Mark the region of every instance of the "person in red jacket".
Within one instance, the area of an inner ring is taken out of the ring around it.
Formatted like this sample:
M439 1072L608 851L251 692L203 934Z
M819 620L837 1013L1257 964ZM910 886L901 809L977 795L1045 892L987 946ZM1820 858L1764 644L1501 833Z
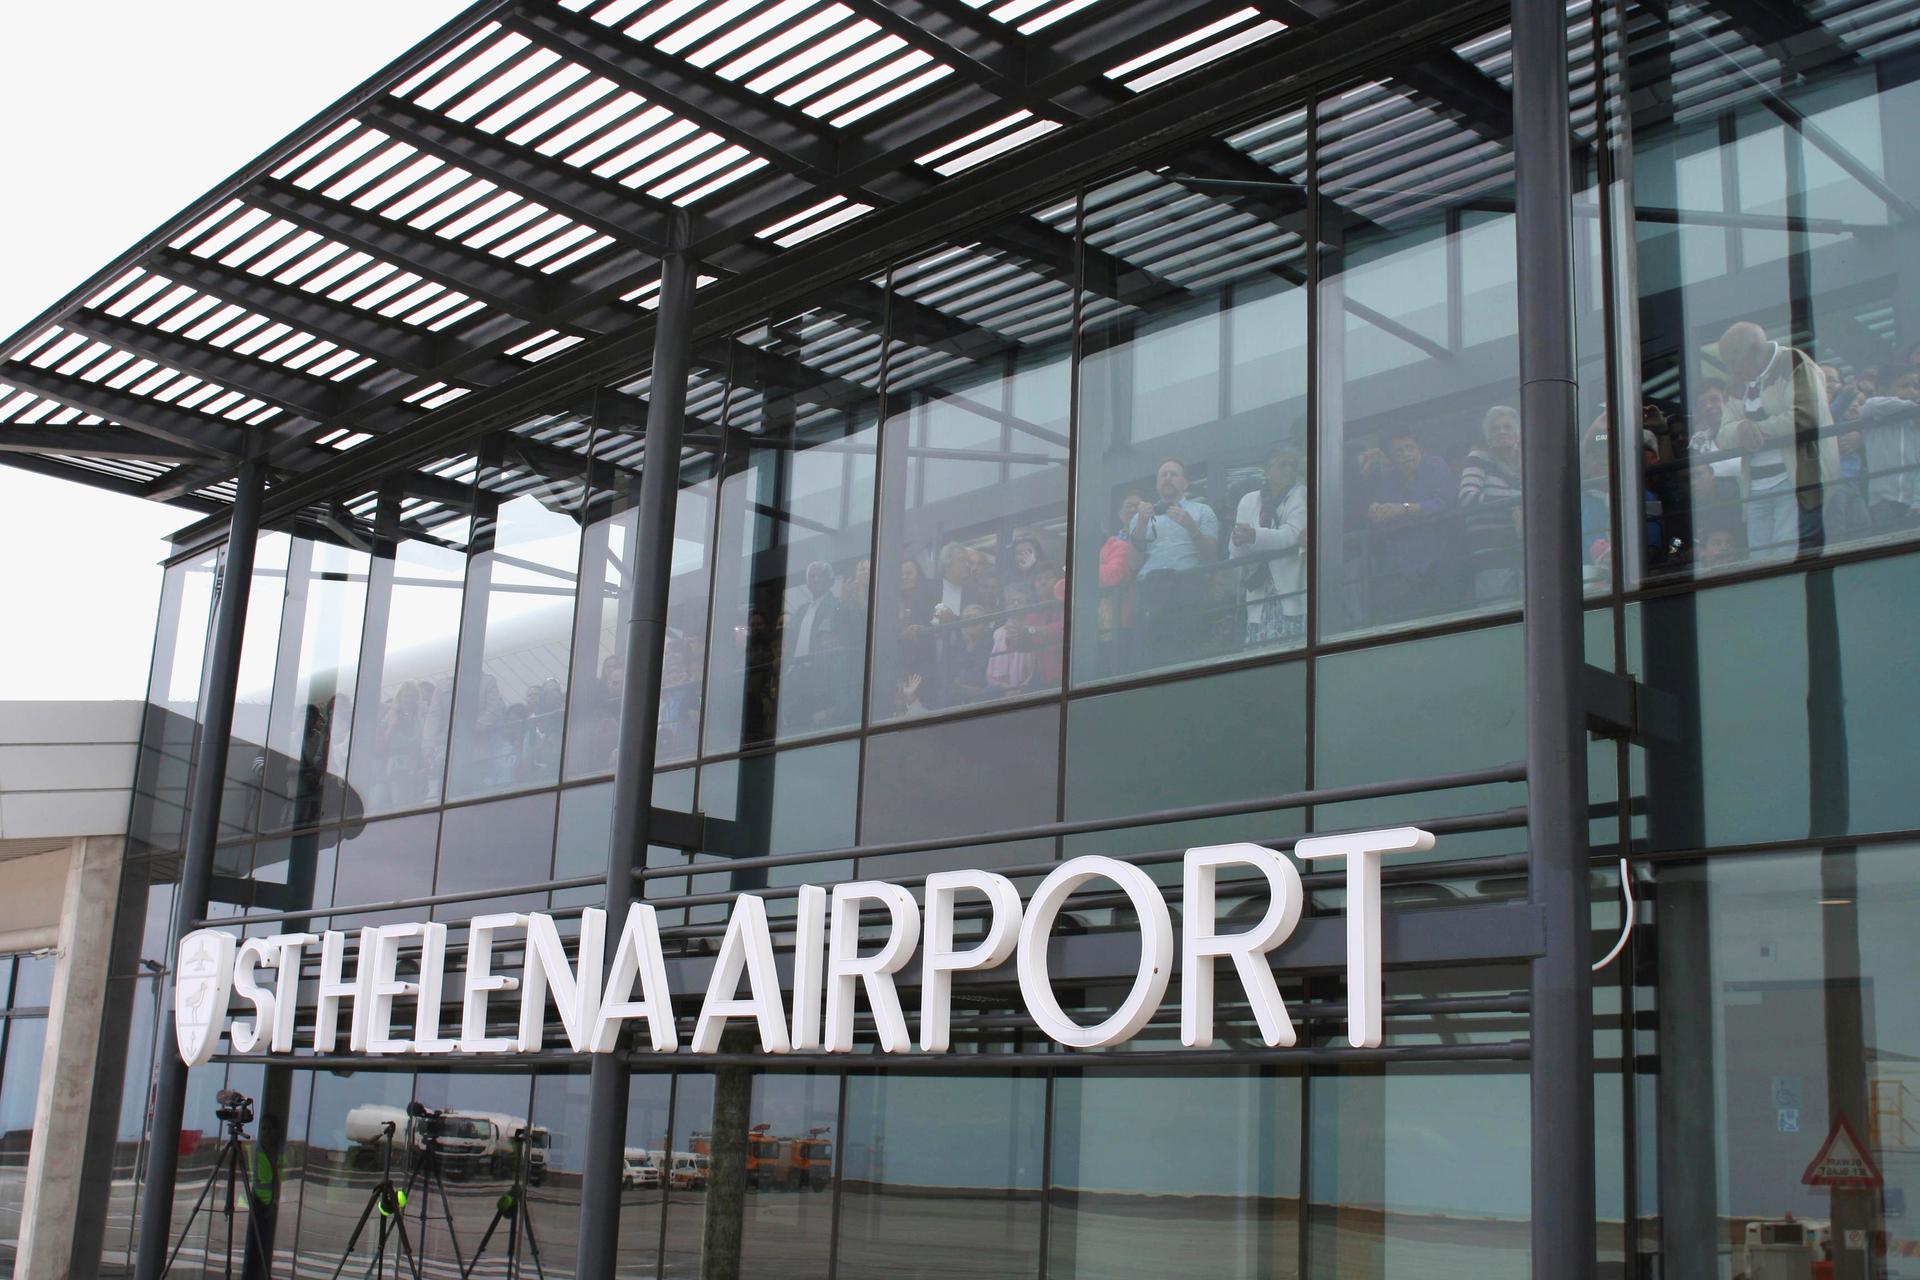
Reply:
M1099 624L1102 650L1107 654L1109 670L1115 672L1132 667L1132 644L1135 619L1135 603L1132 585L1144 556L1127 535L1139 510L1150 506L1138 491L1127 493L1120 502L1116 527L1101 546L1099 566Z

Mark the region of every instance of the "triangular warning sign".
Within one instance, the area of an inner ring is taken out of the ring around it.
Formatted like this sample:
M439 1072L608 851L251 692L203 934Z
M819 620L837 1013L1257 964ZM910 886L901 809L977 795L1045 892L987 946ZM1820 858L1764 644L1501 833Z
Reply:
M1836 1117L1829 1136L1803 1174L1802 1180L1805 1185L1858 1189L1876 1189L1883 1186L1883 1176L1852 1127L1843 1114Z

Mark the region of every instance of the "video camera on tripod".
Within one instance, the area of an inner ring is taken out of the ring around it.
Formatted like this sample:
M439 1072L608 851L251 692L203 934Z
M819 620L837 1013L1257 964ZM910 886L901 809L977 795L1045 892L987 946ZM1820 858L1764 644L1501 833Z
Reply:
M435 1141L446 1136L446 1122L449 1110L432 1108L415 1099L408 1102L405 1112L412 1122L417 1142Z
M216 1117L232 1127L239 1128L252 1123L254 1119L254 1100L236 1090L223 1088L216 1095Z

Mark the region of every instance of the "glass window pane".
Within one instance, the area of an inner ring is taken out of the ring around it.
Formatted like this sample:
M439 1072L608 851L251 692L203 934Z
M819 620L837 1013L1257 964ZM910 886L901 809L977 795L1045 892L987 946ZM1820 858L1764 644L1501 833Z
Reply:
M862 844L943 837L1051 822L1057 810L1060 757L1060 712L1051 706L922 726L873 738L867 751L861 832ZM859 877L889 879L959 866L977 867L1038 862L1051 858L1053 841L1040 840L861 859Z
M551 866L557 796L550 792L489 803L448 808L442 818L441 853L432 892L438 894L510 887L548 879ZM537 911L546 908L545 895L523 895L443 904L434 908L435 920L462 922L484 911Z
M412 1145L432 1153L431 1162L416 1157L412 1166L421 1170L409 1208L409 1225L421 1224L415 1236L423 1275L453 1271L459 1258L466 1274L510 1275L530 1266L523 1250L518 1260L510 1252L515 1242L503 1212L502 1197L512 1195L516 1209L525 1204L545 1247L551 1238L542 1228L554 1228L552 1265L564 1265L574 1252L571 1230L562 1234L557 1215L543 1202L549 1197L544 1168L545 1152L537 1135L523 1142L513 1135L530 1133L530 1077L524 1073L424 1072L416 1077L415 1100L436 1114L413 1124ZM436 1179L447 1192L446 1211L426 1194ZM500 1223L481 1249L490 1224Z
M712 648L704 748L707 754L859 723L866 643L861 564L870 565L880 340L873 326L845 312L824 307L781 318L744 334L734 345L728 431L746 433L745 448L727 451L716 560L714 624L723 639ZM856 281L848 289L872 290Z
M1912 601L1920 596L1920 557L1902 556L1647 601L1640 612L1646 681L1671 696L1685 729L1677 740L1649 742L1649 833L1657 848L1680 848L1798 838L1807 835L1907 829L1920 820L1910 780L1914 718L1920 715L1920 692L1912 681Z
M470 456L438 462L428 469L435 482L391 483L382 490L370 573L364 639L355 703L361 714L348 765L352 792L367 813L387 812L437 802L442 794L470 521L467 509L476 460Z
M599 428L595 438L594 483L583 538L583 588L575 622L570 718L567 731L566 777L577 778L612 772L617 751L634 574L639 558L637 517L648 383L644 380L600 395ZM671 558L657 751L661 761L689 758L697 748L706 655L717 453L688 450L681 458ZM718 374L696 365L688 375L686 432L718 440L722 433L725 382Z
M280 626L285 597L290 540L285 533L270 531L258 535L235 689L233 720L220 813L219 834L222 839L256 831L262 802L260 787L266 771L265 747L280 638Z
M1061 1076L1054 1085L1051 1214L1047 1275L1062 1280L1146 1280L1193 1272L1196 1259L1205 1259L1205 1274L1225 1280L1275 1280L1298 1275L1301 1127L1300 1080L1244 1070L1174 1075L1137 1071L1091 1071Z
M33 1144L34 1115L46 1029L45 1018L11 1019L7 1030L4 1068L0 1068L0 1169L6 1170L7 1183L22 1185ZM22 1201L17 1193L0 1196L0 1262L13 1262L21 1224Z
M1321 103L1318 147L1323 249L1317 350L1321 412L1318 492L1325 517L1318 558L1323 635L1411 623L1478 607L1512 607L1519 599L1520 420L1517 411L1517 308L1513 248L1510 122L1483 115L1464 118L1401 83L1382 80ZM1604 445L1596 490L1600 532L1608 526Z
M315 1072L308 1123L298 1173L303 1190L298 1229L298 1256L330 1273L343 1257L358 1220L381 1176L385 1154L381 1125L388 1120L395 1122L394 1168L405 1169L408 1149L405 1108L412 1094L413 1076L399 1071ZM376 1230L364 1232L345 1273L362 1274L372 1265ZM297 1162L288 1160L290 1174Z
M290 551L280 632L280 654L269 725L262 802L262 829L309 825L341 817L369 560L366 552L302 538L294 540Z
M483 448L476 498L473 553L468 565L447 788L450 800L555 783L559 775L582 512L586 490L590 425L578 417L561 416L497 434Z
M1036 1076L852 1075L848 1079L836 1277L840 1280L889 1280L923 1271L941 1275L984 1274L1005 1277L1034 1276L1039 1272L1042 1167L1046 1096L1045 1082Z
M59 958L57 954L22 954L15 960L11 1008L45 1008L49 1006L55 972Z
M163 583L129 828L130 854L179 850L184 836L186 796L195 737L202 669L212 602L217 552L169 566Z
M1290 794L1306 787L1305 664L1287 663L1074 700L1068 708L1067 820L1151 813L1157 810ZM1240 839L1268 841L1303 829L1300 809L1194 822L1168 823L1066 838L1068 854L1140 852ZM1154 868L1156 873L1179 877L1177 862Z
M1920 897L1912 843L1711 859L1655 868L1657 1037L1638 1060L1653 1096L1641 1115L1640 1138L1658 1151L1659 1269L1663 1274L1763 1274L1762 1266L1794 1267L1820 1275L1825 1261L1837 1276L1902 1277L1920 1241L1908 1207L1920 1196L1920 1078L1920 1000L1912 983L1913 919ZM1850 1187L1822 1180L1851 1172L1873 1178L1874 1185Z
M1685 4L1666 13L1635 41L1629 66L1638 284L1641 399L1677 425L1647 469L1646 486L1661 501L1671 533L1665 554L1649 561L1648 574L1703 573L1863 542L1909 539L1920 526L1920 332L1911 303L1920 274L1908 237L1920 181L1906 124L1920 104L1920 88L1904 69L1903 37L1839 11L1807 18L1787 49L1770 30L1730 18L1711 5ZM1703 63L1691 55L1705 46L1717 52Z
M1311 1206L1308 1274L1318 1280L1394 1280L1452 1274L1518 1280L1530 1277L1530 1205L1529 1080L1523 1069L1497 1075L1431 1066L1344 1070L1311 1078Z
M1308 211L1304 113L1294 112L1176 155L1162 171L1137 173L1087 193L1084 215L1083 350L1074 563L1074 682L1302 643L1306 635L1306 540L1308 535L1306 294Z
M701 865L724 866L729 859L848 847L854 843L860 746L854 742L841 742L703 765L700 780L700 808L709 818L707 849L698 860ZM758 868L693 876L694 894L824 882L846 876L852 867L846 862L815 863L772 869ZM773 912L791 911L791 898L781 897L768 904ZM707 913L724 921L725 908L714 907Z
M900 268L893 276L881 508L879 599L875 609L873 715L876 721L1060 687L1063 663L1070 332L1072 201ZM1032 228L1046 228L1060 259L1040 262L1007 249ZM864 608L869 585L860 582L857 603Z
M430 813L367 823L362 829L344 831L337 854L332 903L338 905L369 904L432 894L439 814ZM337 930L353 930L367 924L392 923L419 918L416 911L392 911L332 917L325 927Z
M673 1148L692 1155L696 1173L708 1184L702 1192L669 1194L664 1275L738 1276L741 1280L824 1280L828 1275L834 1196L839 1076L813 1073L756 1073L746 1067L725 1067L706 1075L682 1075L677 1091Z
M1509 625L1327 656L1316 663L1316 785L1329 787L1389 781L1508 764L1524 757L1524 702L1519 673L1523 659L1521 626ZM1523 784L1500 783L1319 806L1314 818L1321 829L1352 828L1499 810L1525 802ZM1437 858L1522 852L1524 841L1516 830L1447 835L1431 856Z

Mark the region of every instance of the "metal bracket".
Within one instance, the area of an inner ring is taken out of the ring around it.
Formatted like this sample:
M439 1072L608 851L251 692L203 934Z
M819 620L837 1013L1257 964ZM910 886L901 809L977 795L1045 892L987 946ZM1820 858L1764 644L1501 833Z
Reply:
M648 837L650 843L690 852L700 852L707 848L707 817L701 812L684 812L653 807L650 811Z
M1670 695L1625 676L1587 663L1584 667L1584 700L1587 729L1596 736L1637 741L1678 741L1680 734L1680 719L1677 705Z

